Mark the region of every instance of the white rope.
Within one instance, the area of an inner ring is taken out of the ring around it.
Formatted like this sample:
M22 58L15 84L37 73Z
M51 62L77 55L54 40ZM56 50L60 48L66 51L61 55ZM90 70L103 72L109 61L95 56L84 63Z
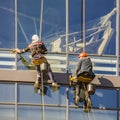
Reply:
M43 79L44 81L43 76L43 72L41 75L41 81L42 93L42 97L41 95L42 99L42 114L43 112L42 116L42 120L46 120L45 115L44 101L44 92L43 94L44 90L44 86ZM39 33L40 41L43 39L41 39L42 37L42 26L43 16L43 12L44 0L41 0L41 4L40 13L40 29Z
M68 41L69 37L68 39L69 29L69 19L68 21L69 15L69 0L66 0L66 72L68 72L68 68L69 64L68 59L68 54L69 50Z
M44 100L44 88L43 79L44 81L43 75L43 71L41 74L41 83L42 91L41 89L42 95L41 93L42 97L41 95L42 103L42 120L46 120L45 115Z
M43 12L44 0L41 0L41 4L40 15L40 28L39 35L41 41L42 35L42 26L43 16Z
M87 51L86 50L86 11L85 6L86 8L85 3L86 5L86 0L83 0L83 52Z
M88 111L87 116L88 120L90 120L90 115Z
M94 111L91 107L91 110L93 114L92 113L93 117L93 120L96 120Z
M66 120L69 120L69 97L68 99L69 95L68 97L69 92L69 88L67 86L66 88Z

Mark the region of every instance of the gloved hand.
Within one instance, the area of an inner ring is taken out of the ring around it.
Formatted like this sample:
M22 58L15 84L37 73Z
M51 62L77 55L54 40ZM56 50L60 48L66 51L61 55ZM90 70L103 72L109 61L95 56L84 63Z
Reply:
M21 54L21 50L17 48L16 47L15 51L20 54Z

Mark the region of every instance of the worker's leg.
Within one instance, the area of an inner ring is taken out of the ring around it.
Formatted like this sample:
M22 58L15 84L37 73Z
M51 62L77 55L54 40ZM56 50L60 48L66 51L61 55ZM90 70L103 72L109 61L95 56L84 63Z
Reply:
M77 82L75 88L75 104L78 105L79 101L80 97L79 99L80 89L80 84L81 83Z
M85 96L85 103L87 104L84 104L83 108L86 110L90 111L90 110L92 106L92 105L91 101L90 96L87 90L87 84L84 84Z
M47 73L50 79L50 81L52 84L52 86L59 86L56 82L54 78L54 77L53 73L50 67L50 64L48 63L47 62L48 66L48 72Z
M37 77L34 85L35 88L39 88L40 86L41 74L40 65L37 65L36 68L37 73Z

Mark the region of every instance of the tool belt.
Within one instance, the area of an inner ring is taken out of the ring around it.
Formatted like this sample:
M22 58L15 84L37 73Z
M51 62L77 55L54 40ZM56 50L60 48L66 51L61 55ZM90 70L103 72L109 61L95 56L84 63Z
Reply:
M92 81L94 77L92 74L91 76L89 72L84 72L80 74L77 79L78 81L88 83Z
M92 81L92 78L80 76L78 77L78 81L85 82L86 83L90 83L88 82Z
M47 61L45 57L42 57L38 59L32 59L32 63L36 65L39 65L43 63L47 63Z

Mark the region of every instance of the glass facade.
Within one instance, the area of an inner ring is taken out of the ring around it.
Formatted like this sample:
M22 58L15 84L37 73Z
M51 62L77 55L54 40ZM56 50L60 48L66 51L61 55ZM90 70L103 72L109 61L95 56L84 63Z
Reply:
M35 94L34 91L33 84L27 83L4 83L0 82L0 88L2 92L0 92L1 97L0 100L0 116L2 120L8 120L8 118L11 120L17 120L15 119L22 120L28 119L32 120L37 119L35 120L43 119L43 116L46 120L50 119L51 120L66 120L67 110L67 106L69 110L67 117L71 120L76 119L76 120L83 119L87 120L90 119L99 120L103 118L104 117L108 120L108 119L113 120L118 120L120 107L119 105L120 103L119 101L120 97L120 90L110 89L97 89L95 93L91 98L92 102L92 107L93 107L90 113L87 113L83 112L82 108L82 104L80 103L78 109L74 104L74 102L72 94L73 90L69 88L68 98L70 99L67 99L66 88L61 86L60 90L56 92L51 92L51 89L47 85L48 89L47 93L44 97L39 94ZM44 98L44 102L43 104L42 97ZM43 109L43 105L44 103L44 107ZM66 101L69 100L69 102Z
M48 50L46 57L51 65L53 72L62 73L74 73L75 69L78 59L78 54L84 49L86 50L90 57L93 63L94 68L93 68L96 75L106 75L119 76L120 72L120 56L120 48L119 44L120 38L118 34L117 36L118 31L117 26L120 21L117 17L120 11L119 7L120 5L119 0L107 0L103 1L99 0L86 0L85 11L84 11L84 6L82 6L82 0L68 0L68 12L67 9L67 0L9 0L0 0L0 70L35 70L34 66L30 63L30 53L25 53L21 56L13 53L11 51L16 48L22 49L28 46L29 43L31 43L31 36L37 33L45 44ZM103 119L110 120L120 120L120 88L109 88L97 87L95 94L91 96L92 104L92 109L90 113L83 112L82 107L82 103L79 104L79 108L74 105L73 87L68 88L67 86L61 86L59 90L55 92L52 92L50 86L47 86L48 90L46 95L42 96L39 94L35 94L33 84L26 81L20 82L6 80L6 82L1 79L0 82L0 120L27 120L25 119L33 120L99 120ZM84 13L85 12L85 26L82 26L83 24ZM86 46L84 46L84 34L85 32L85 38Z

